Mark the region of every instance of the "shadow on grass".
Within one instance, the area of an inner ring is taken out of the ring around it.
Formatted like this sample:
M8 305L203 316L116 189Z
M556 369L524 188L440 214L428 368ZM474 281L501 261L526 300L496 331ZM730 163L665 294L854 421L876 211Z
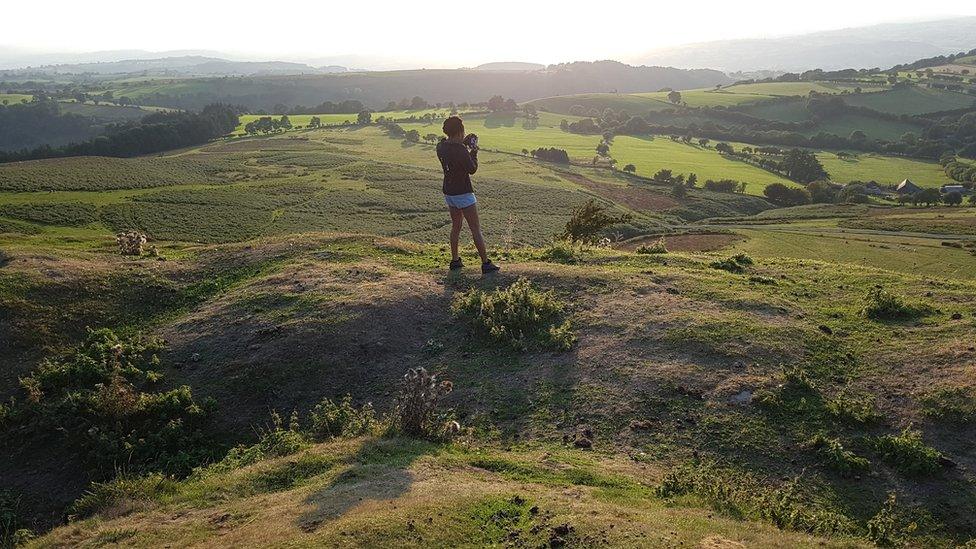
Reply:
M439 448L438 444L422 440L405 438L381 438L366 441L358 451L347 460L349 467L327 486L310 494L304 501L308 508L297 520L297 524L303 531L310 532L318 528L325 522L336 520L358 506L373 501L393 500L408 492L414 480L414 475L409 469L414 462L425 455L432 454Z

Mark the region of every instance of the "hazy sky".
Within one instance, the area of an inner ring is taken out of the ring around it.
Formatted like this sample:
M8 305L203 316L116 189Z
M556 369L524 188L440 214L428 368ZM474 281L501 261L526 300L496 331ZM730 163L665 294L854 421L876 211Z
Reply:
M624 60L657 47L729 38L764 37L891 22L939 18L956 15L976 15L974 0L910 1L820 0L809 4L779 0L738 0L678 2L631 1L573 2L494 0L436 2L360 0L276 1L170 0L163 2L48 0L44 2L10 1L2 10L4 22L0 43L20 49L56 51L208 49L268 58L328 57L338 55L384 56L414 61L419 66L460 66L500 60L523 60L543 63L613 58Z

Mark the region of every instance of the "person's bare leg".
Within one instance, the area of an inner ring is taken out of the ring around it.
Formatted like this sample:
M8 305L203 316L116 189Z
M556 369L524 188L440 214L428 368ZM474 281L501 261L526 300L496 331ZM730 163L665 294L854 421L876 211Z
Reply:
M476 204L461 210L465 219L466 219L474 240L475 245L481 258L482 263L487 263L489 260L487 255L485 242L481 231L479 218Z
M459 239L463 224L464 216L461 209L451 207L449 208L452 224L450 239L450 244L452 257L452 261L456 261L459 257Z

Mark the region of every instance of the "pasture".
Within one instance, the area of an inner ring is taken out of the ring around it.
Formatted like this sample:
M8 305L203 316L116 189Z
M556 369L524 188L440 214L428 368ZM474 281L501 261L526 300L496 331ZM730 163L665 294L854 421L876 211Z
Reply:
M895 185L907 178L923 187L938 187L952 182L938 163L934 162L898 157L885 156L867 153L856 153L845 158L838 157L835 152L817 152L818 158L830 175L832 181L843 183L854 181L868 182L873 180L884 185Z
M20 103L29 102L33 99L32 95L23 94L15 93L0 93L0 104L5 105L19 104Z
M848 105L866 107L877 111L900 115L906 114L911 115L953 110L976 106L976 96L948 91L930 89L919 86L900 86L900 87L879 93L868 93L845 96L844 100Z

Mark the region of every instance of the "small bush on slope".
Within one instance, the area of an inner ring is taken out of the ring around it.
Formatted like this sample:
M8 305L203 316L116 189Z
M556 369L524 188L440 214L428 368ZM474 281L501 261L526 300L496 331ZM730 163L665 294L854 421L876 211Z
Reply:
M449 381L438 381L436 375L429 374L423 367L409 370L403 377L395 412L396 427L406 435L432 439L441 438L455 434L452 427L457 424L449 420L449 415L440 410L440 400L452 391L454 385Z
M456 296L452 308L455 315L469 320L477 330L498 341L503 342L518 350L525 350L534 345L555 350L568 350L576 340L568 320L559 321L566 308L551 291L538 291L524 276L507 288L490 292L474 289Z
M824 466L846 476L850 476L867 471L871 463L866 459L855 454L849 450L845 449L841 442L837 439L829 438L820 432L807 442L806 447L814 451L821 460Z
M960 387L942 387L920 397L919 401L922 413L929 418L960 424L976 422L976 395L966 388Z
M876 320L905 320L927 315L932 312L931 306L910 304L900 297L882 288L874 288L868 294L863 312L866 317Z
M82 344L64 357L47 360L20 382L28 398L15 409L17 428L26 436L57 434L64 437L68 448L81 452L100 477L110 475L123 465L131 471L156 472L179 475L188 474L194 466L212 457L212 447L201 431L211 405L202 406L195 401L189 387L184 386L165 392L152 392L148 389L161 378L156 354L162 347L159 341L137 337L121 338L110 330L92 330Z

